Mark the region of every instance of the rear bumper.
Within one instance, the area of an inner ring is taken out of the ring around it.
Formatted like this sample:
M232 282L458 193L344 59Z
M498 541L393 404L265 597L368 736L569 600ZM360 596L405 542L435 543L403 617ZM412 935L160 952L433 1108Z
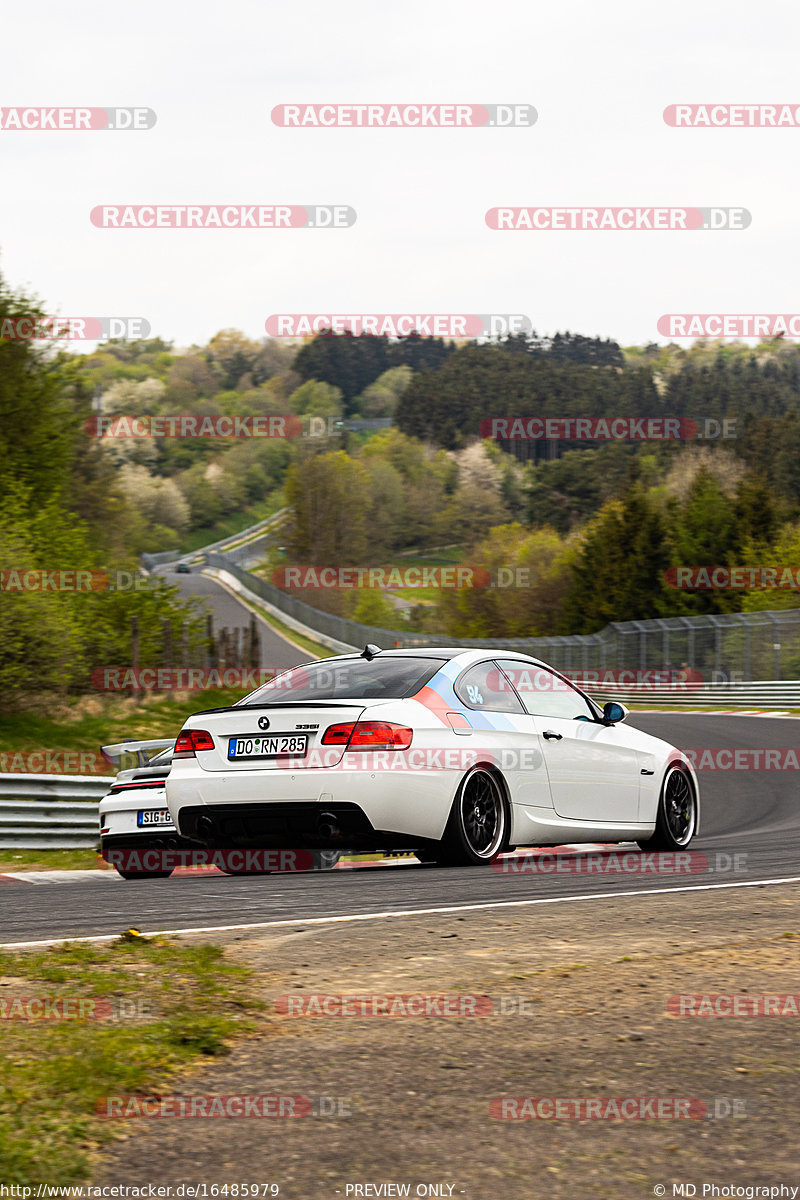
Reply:
M133 832L105 835L100 835L101 855L105 858L109 849L133 849L140 851L155 849L162 850L187 849L197 849L197 843L182 837L174 830L170 831L166 829L146 829L137 834Z
M166 801L180 835L206 845L256 846L275 849L310 848L383 849L390 846L409 847L442 838L462 771L353 771L330 769L260 770L213 773L201 770L192 760L176 762L167 781ZM327 835L320 827L334 825L337 833Z
M149 825L139 826L138 821L138 812L145 810L167 809L167 804L163 784L157 789L144 788L139 791L132 789L106 795L100 802L99 811L100 830L107 829L108 833L102 835L104 841L123 835L130 836L132 840L127 844L143 846L161 844L154 841L144 841L152 835L157 838L171 834L177 837L177 830L174 824L164 825Z
M368 850L382 849L386 841L357 804L344 802L327 805L305 802L290 803L234 804L190 806L182 809L179 817L181 834L194 845L201 844L212 848L319 849L341 848ZM392 844L397 839L393 833Z

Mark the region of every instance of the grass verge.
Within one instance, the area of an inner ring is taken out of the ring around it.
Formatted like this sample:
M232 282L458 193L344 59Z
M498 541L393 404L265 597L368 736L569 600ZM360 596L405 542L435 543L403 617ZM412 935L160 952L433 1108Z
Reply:
M271 614L259 609L258 614L264 622L272 627L274 631L296 646L316 659L329 657L338 653L331 649L292 629L280 621Z
M195 530L181 537L180 553L184 555L193 552L213 543L235 535L255 524L270 517L282 507L282 495L278 492L271 495L264 501L239 512L211 526Z
M177 736L187 717L203 709L231 704L245 695L248 690L208 689L210 690L165 693L153 692L138 700L121 696L62 698L41 698L37 709L0 714L0 771L25 771L27 757L38 755L40 760L39 770L47 769L47 759L42 754L72 754L70 774L116 774L118 768L97 760L101 744L113 744L128 738L146 739ZM84 769L89 763L74 759L75 754L92 756L94 769ZM57 764L54 773L65 773L63 766ZM124 766L136 765L133 761Z
M43 952L0 953L0 1016L14 1012L13 999L41 997L111 1002L107 1019L4 1020L0 1058L0 1156L6 1182L24 1186L81 1182L88 1178L91 1151L119 1135L119 1123L97 1117L96 1108L107 1096L163 1094L174 1074L201 1060L227 1054L233 1038L246 1036L255 1026L253 1015L264 1007L251 984L252 972L226 961L222 949L213 945L186 946L165 940L132 936L101 948L72 942ZM98 1014L108 1010L108 1005L96 1004Z
M44 849L0 849L0 873L26 871L96 869L101 865L97 851L91 848L62 850Z

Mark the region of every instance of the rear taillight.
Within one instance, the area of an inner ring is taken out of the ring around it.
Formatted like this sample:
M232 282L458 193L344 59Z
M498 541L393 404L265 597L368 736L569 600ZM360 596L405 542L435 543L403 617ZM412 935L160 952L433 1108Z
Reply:
M326 745L338 745L351 750L364 750L387 749L404 750L410 746L413 736L412 729L394 723L365 721L367 722L351 722L329 726L320 742Z
M172 759L196 757L196 751L213 750L215 746L212 736L207 731L199 730L185 730L177 736Z

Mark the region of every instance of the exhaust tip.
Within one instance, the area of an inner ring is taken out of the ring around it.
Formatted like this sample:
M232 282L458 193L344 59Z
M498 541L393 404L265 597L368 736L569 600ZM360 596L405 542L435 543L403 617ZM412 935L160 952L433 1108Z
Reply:
M327 813L322 813L318 819L317 826L317 831L319 836L327 840L332 840L340 836L341 832L337 823L337 819L333 814Z
M207 814L202 814L197 818L196 825L196 832L199 837L204 838L208 838L212 837L215 831L215 824L213 818Z

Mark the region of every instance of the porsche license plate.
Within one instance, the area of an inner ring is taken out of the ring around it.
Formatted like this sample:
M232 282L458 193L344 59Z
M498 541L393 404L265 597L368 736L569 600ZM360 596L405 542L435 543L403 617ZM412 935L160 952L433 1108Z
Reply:
M139 810L137 820L137 826L172 826L173 822L169 809L151 810Z

